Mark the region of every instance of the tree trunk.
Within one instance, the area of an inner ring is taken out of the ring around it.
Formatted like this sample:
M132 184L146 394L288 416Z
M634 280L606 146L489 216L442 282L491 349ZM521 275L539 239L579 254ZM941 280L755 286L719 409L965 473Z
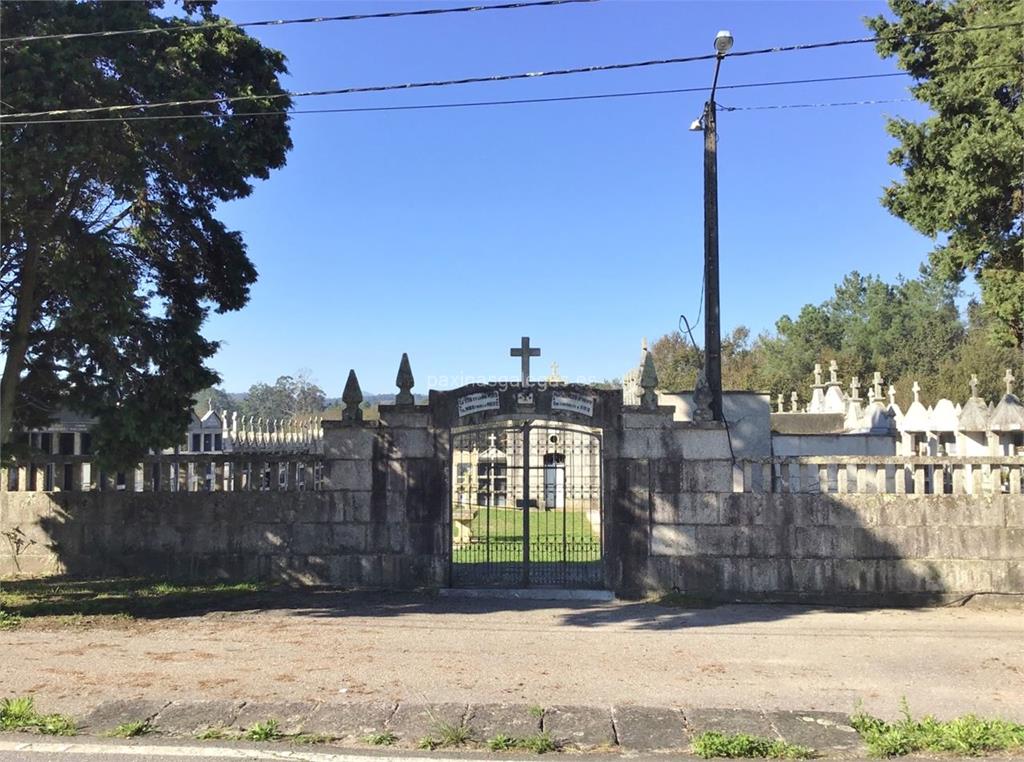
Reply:
M28 246L25 251L21 269L16 309L9 342L6 348L6 357L0 387L0 447L6 448L13 440L13 416L16 403L19 383L29 345L29 333L34 320L37 307L36 289L40 259L40 253L37 247Z

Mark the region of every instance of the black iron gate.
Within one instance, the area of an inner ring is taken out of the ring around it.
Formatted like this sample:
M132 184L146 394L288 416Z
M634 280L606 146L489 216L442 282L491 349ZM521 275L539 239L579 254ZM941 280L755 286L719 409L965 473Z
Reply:
M452 432L452 516L451 577L453 586L493 586L500 587L545 586L576 588L598 588L603 587L601 512L601 441L599 432L569 425L518 421Z

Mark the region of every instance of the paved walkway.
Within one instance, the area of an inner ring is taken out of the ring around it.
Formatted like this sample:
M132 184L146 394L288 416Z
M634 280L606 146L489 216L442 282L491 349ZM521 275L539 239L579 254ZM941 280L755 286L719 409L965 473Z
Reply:
M0 696L33 695L40 711L69 712L99 732L112 722L151 716L164 731L190 737L197 721L238 727L273 716L286 731L331 732L353 740L367 728L385 728L413 745L437 718L468 723L484 739L500 732L523 736L516 728L543 729L572 744L630 749L681 748L687 734L699 729L744 730L800 742L803 729L817 730L818 746L849 739L849 730L839 729L859 700L870 713L894 717L904 696L915 713L949 717L969 712L1024 721L1024 614L1020 609L824 610L793 606L732 606L688 611L646 603L529 602L445 599L413 595L301 593L264 611L211 612L195 616L85 625L35 619L0 635ZM840 734L822 742L821 728Z

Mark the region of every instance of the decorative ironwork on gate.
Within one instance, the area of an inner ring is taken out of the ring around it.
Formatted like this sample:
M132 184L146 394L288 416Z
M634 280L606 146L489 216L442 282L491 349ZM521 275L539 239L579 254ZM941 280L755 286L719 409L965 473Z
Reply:
M603 587L601 511L601 440L599 432L579 426L551 422L517 421L452 431L452 585L495 587L546 586L577 588Z

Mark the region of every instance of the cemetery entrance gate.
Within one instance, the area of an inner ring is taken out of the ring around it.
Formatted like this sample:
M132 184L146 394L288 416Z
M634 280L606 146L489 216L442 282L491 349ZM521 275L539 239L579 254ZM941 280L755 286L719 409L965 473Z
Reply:
M452 430L452 505L451 585L456 586L599 588L603 587L601 507L602 483L601 433L589 428L560 422L518 420Z

